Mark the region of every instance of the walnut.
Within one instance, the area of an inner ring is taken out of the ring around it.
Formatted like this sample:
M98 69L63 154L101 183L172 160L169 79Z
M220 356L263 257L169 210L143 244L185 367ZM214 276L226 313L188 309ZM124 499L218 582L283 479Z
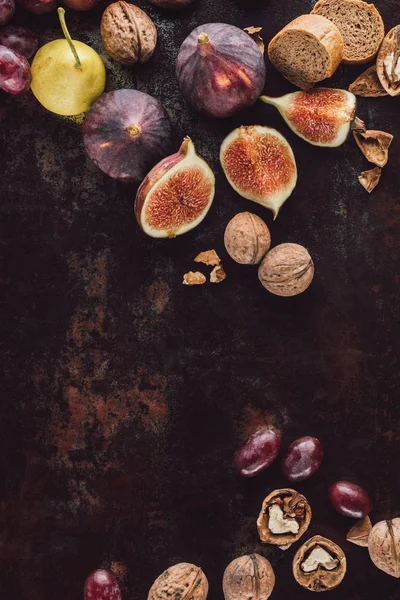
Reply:
M368 538L368 548L370 556L376 567L393 577L400 578L400 517L378 522L372 529Z
M372 529L371 519L367 515L366 517L356 522L354 526L350 529L346 537L348 541L356 545L363 547L368 547L368 538L370 533Z
M226 274L222 266L221 265L214 267L214 268L210 274L210 282L213 283L219 283L224 280L226 279Z
M242 212L233 217L226 227L224 238L225 248L232 259L241 264L258 264L269 249L271 242L271 238L269 230L263 220L256 215L249 212Z
M201 568L189 563L180 563L171 567L161 574L152 585L148 595L148 600L169 600L173 597L173 600L206 600L208 593L208 581Z
M109 5L104 12L101 20L100 31L103 42L106 50L114 60L125 65L132 65L138 62L143 63L147 62L151 57L155 49L157 41L157 31L155 26L151 20L143 10L133 4L122 1L118 1Z
M388 162L388 150L393 139L393 135L383 131L375 130L360 131L356 130L352 132L355 140L360 149L368 161L382 168Z
M223 581L223 591L225 600L241 600L245 598L249 600L267 600L272 593L275 583L275 577L273 569L269 561L258 554L252 554L237 558L230 563L224 572Z
M377 74L376 64L374 64L361 74L349 87L350 92L356 95L364 97L378 97L387 96L388 94L381 84Z
M375 167L372 169L368 170L361 173L358 178L361 185L365 188L368 193L372 192L372 191L378 184L381 176L382 170L380 167Z
M194 258L194 262L201 263L202 263L208 266L216 266L221 264L221 263L220 259L215 250L209 250L200 253Z
M293 559L293 574L297 582L303 587L309 590L319 592L334 589L340 584L346 572L346 558L342 549L329 539L316 535L310 539L300 547Z
M306 249L300 245L292 243L284 243L273 248L264 258L259 268L258 274L260 281L265 288L272 293L281 296L293 296L304 292L312 282L314 274L314 265L310 255Z
M305 497L294 490L289 488L275 490L264 499L260 513L257 522L257 526L260 539L263 542L287 548L301 537L307 529L311 520L311 508Z
M183 284L191 286L192 285L201 285L205 283L206 282L206 278L204 274L200 272L195 272L191 271L189 272L184 274L183 279Z
M391 29L385 37L378 53L376 65L377 69L377 74L379 78L380 82L387 93L392 96L398 96L400 93L400 25L396 25L393 29Z

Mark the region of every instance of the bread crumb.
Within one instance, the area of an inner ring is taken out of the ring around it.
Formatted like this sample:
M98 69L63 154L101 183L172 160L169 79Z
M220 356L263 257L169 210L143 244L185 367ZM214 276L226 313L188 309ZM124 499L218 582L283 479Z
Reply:
M194 258L194 262L201 263L202 263L208 266L216 266L221 264L221 263L220 259L215 250L209 250L200 253Z
M220 266L215 266L215 267L210 274L210 282L213 283L219 283L225 279L226 278L226 274L223 268L219 265Z
M205 275L200 272L195 272L191 271L189 272L184 274L183 279L183 284L186 285L192 286L193 285L201 285L205 283L206 279Z
M360 183L366 190L369 194L378 184L381 176L382 169L380 167L376 167L372 169L365 171L360 174L358 178Z

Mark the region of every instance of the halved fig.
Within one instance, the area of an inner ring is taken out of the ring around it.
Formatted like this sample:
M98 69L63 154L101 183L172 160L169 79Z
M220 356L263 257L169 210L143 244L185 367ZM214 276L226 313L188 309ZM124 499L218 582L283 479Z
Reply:
M134 182L139 183L153 166L168 153L170 147L171 125L168 115L160 103L153 97L145 93L129 89L122 89L103 94L94 104L88 113L83 125L83 139L86 150L90 157L101 170L111 177L124 182Z
M308 528L311 521L311 508L305 497L294 490L289 488L284 488L273 491L264 499L260 513L257 522L258 531L261 542L288 548L302 536Z
M356 97L350 92L346 90L326 88L319 88L307 92L301 91L288 94L278 98L263 96L259 97L263 102L275 106L294 133L312 145L327 147L337 147L344 143L350 130L351 121L354 117L356 105Z
M245 198L259 203L272 211L275 219L281 207L291 194L297 182L297 168L293 152L287 140L276 130L268 127L256 125L252 126L241 126L230 133L222 143L220 153L220 160L227 179L236 192Z
M196 152L192 140L186 137L177 153L166 158L156 165L148 174L139 188L135 202L135 214L139 224L145 233L155 238L176 237L196 227L205 217L213 201L215 190L215 177L209 166Z

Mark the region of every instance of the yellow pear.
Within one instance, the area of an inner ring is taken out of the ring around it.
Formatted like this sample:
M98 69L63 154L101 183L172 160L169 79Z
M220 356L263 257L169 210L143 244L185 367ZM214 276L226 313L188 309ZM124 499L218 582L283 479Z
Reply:
M38 101L48 110L59 115L70 116L78 115L89 110L94 101L103 93L105 87L106 73L104 65L99 55L89 46L79 41L72 40L66 26L64 8L58 8L58 12L65 39L58 39L50 42L41 47L36 54L31 65L32 75L31 89Z

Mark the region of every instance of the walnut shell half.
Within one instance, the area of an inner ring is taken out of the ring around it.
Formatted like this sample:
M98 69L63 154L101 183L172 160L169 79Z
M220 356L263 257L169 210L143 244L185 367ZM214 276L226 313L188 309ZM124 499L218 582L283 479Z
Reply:
M303 535L309 526L312 514L310 505L305 497L294 490L289 488L273 490L263 501L262 506L257 522L257 526L260 539L262 542L280 546L285 546L289 547Z
M275 583L275 577L273 569L269 561L258 554L252 554L239 557L232 561L226 569L223 578L223 589L225 600L256 600L267 600L272 593Z
M311 591L320 592L330 590L336 588L342 581L346 572L346 558L342 549L329 539L316 535L303 544L296 553L293 560L293 574L297 582L303 587Z
M201 568L189 563L179 563L169 568L160 575L153 584L148 595L148 600L206 600L208 593L208 581Z
M376 567L393 577L400 578L400 517L378 522L372 529L368 538L368 548L370 556Z
M111 57L118 62L125 65L132 65L138 62L143 63L147 62L151 57L154 52L157 41L157 31L155 25L145 12L133 4L120 0L109 5L105 10L101 19L100 32L106 50Z

